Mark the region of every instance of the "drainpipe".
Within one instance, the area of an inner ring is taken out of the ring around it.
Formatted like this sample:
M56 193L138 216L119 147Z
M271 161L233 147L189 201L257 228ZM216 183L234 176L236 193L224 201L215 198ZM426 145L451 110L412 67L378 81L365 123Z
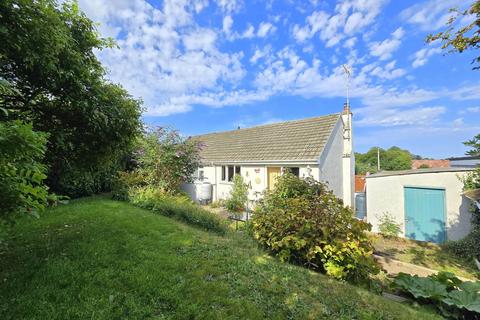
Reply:
M218 201L218 188L217 173L217 169L214 163L212 161L211 164L213 166L214 170L214 175L215 183L214 188L215 186L215 201Z

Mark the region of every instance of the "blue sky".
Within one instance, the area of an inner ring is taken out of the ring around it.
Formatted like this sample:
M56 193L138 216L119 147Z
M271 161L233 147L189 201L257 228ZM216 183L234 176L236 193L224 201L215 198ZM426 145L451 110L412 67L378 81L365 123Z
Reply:
M362 0L329 1L181 0L159 1L129 0L107 1L79 0L80 8L92 19L98 22L101 35L116 38L119 48L96 52L109 71L108 76L112 81L122 84L133 96L144 99L144 121L148 124L178 128L185 136L321 115L342 111L345 94L345 77L341 64L349 64L353 71L351 79L351 105L354 115L355 149L361 153L373 146L387 147L396 145L423 156L440 158L462 155L467 149L460 143L480 132L480 71L472 71L470 63L475 52L445 55L441 52L439 43L427 45L423 42L427 34L440 30L448 18L448 9L469 2L446 0L412 1ZM463 22L469 22L472 17L466 17Z

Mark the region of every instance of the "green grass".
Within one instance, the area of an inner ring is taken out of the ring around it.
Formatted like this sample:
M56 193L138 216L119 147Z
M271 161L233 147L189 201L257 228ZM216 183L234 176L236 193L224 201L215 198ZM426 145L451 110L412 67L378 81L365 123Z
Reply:
M203 231L123 202L112 201L103 196L73 201L67 205L48 210L40 219L21 219L15 227L4 233L0 248L0 319L265 319L321 319L432 319L437 317L424 309L419 310L390 301L359 288L333 280L300 267L279 262L256 247L254 242L238 234L231 233L221 236Z
M431 243L417 241L401 238L387 238L380 235L373 235L372 238L375 250L394 259L426 267L435 270L452 272L458 276L473 279L478 278L478 270L475 266L473 261L462 260L448 252L441 246Z

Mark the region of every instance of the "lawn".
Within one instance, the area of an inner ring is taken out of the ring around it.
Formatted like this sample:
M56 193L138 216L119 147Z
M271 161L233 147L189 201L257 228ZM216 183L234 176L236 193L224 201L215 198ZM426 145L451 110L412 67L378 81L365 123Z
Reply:
M297 266L282 263L267 255L250 240L236 232L222 236L206 232L122 202L113 201L102 196L73 201L67 205L48 210L40 219L24 218L12 229L3 232L3 239L0 243L0 319L264 319L315 319L324 318L347 319L433 319L438 317L423 309L418 309L387 300L362 289L339 282Z
M473 261L459 259L448 252L441 246L435 244L400 238L387 238L377 234L372 236L373 243L376 251L384 255L400 261L406 262L436 270L452 272L458 276L473 279L477 279L479 273Z

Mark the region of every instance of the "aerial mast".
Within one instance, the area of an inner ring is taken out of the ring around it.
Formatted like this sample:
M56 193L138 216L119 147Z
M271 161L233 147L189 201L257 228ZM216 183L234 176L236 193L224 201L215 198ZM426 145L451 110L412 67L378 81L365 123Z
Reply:
M342 67L343 67L346 79L346 103L348 107L350 106L349 101L349 94L350 78L352 73L352 69L349 65L345 64L343 64Z

